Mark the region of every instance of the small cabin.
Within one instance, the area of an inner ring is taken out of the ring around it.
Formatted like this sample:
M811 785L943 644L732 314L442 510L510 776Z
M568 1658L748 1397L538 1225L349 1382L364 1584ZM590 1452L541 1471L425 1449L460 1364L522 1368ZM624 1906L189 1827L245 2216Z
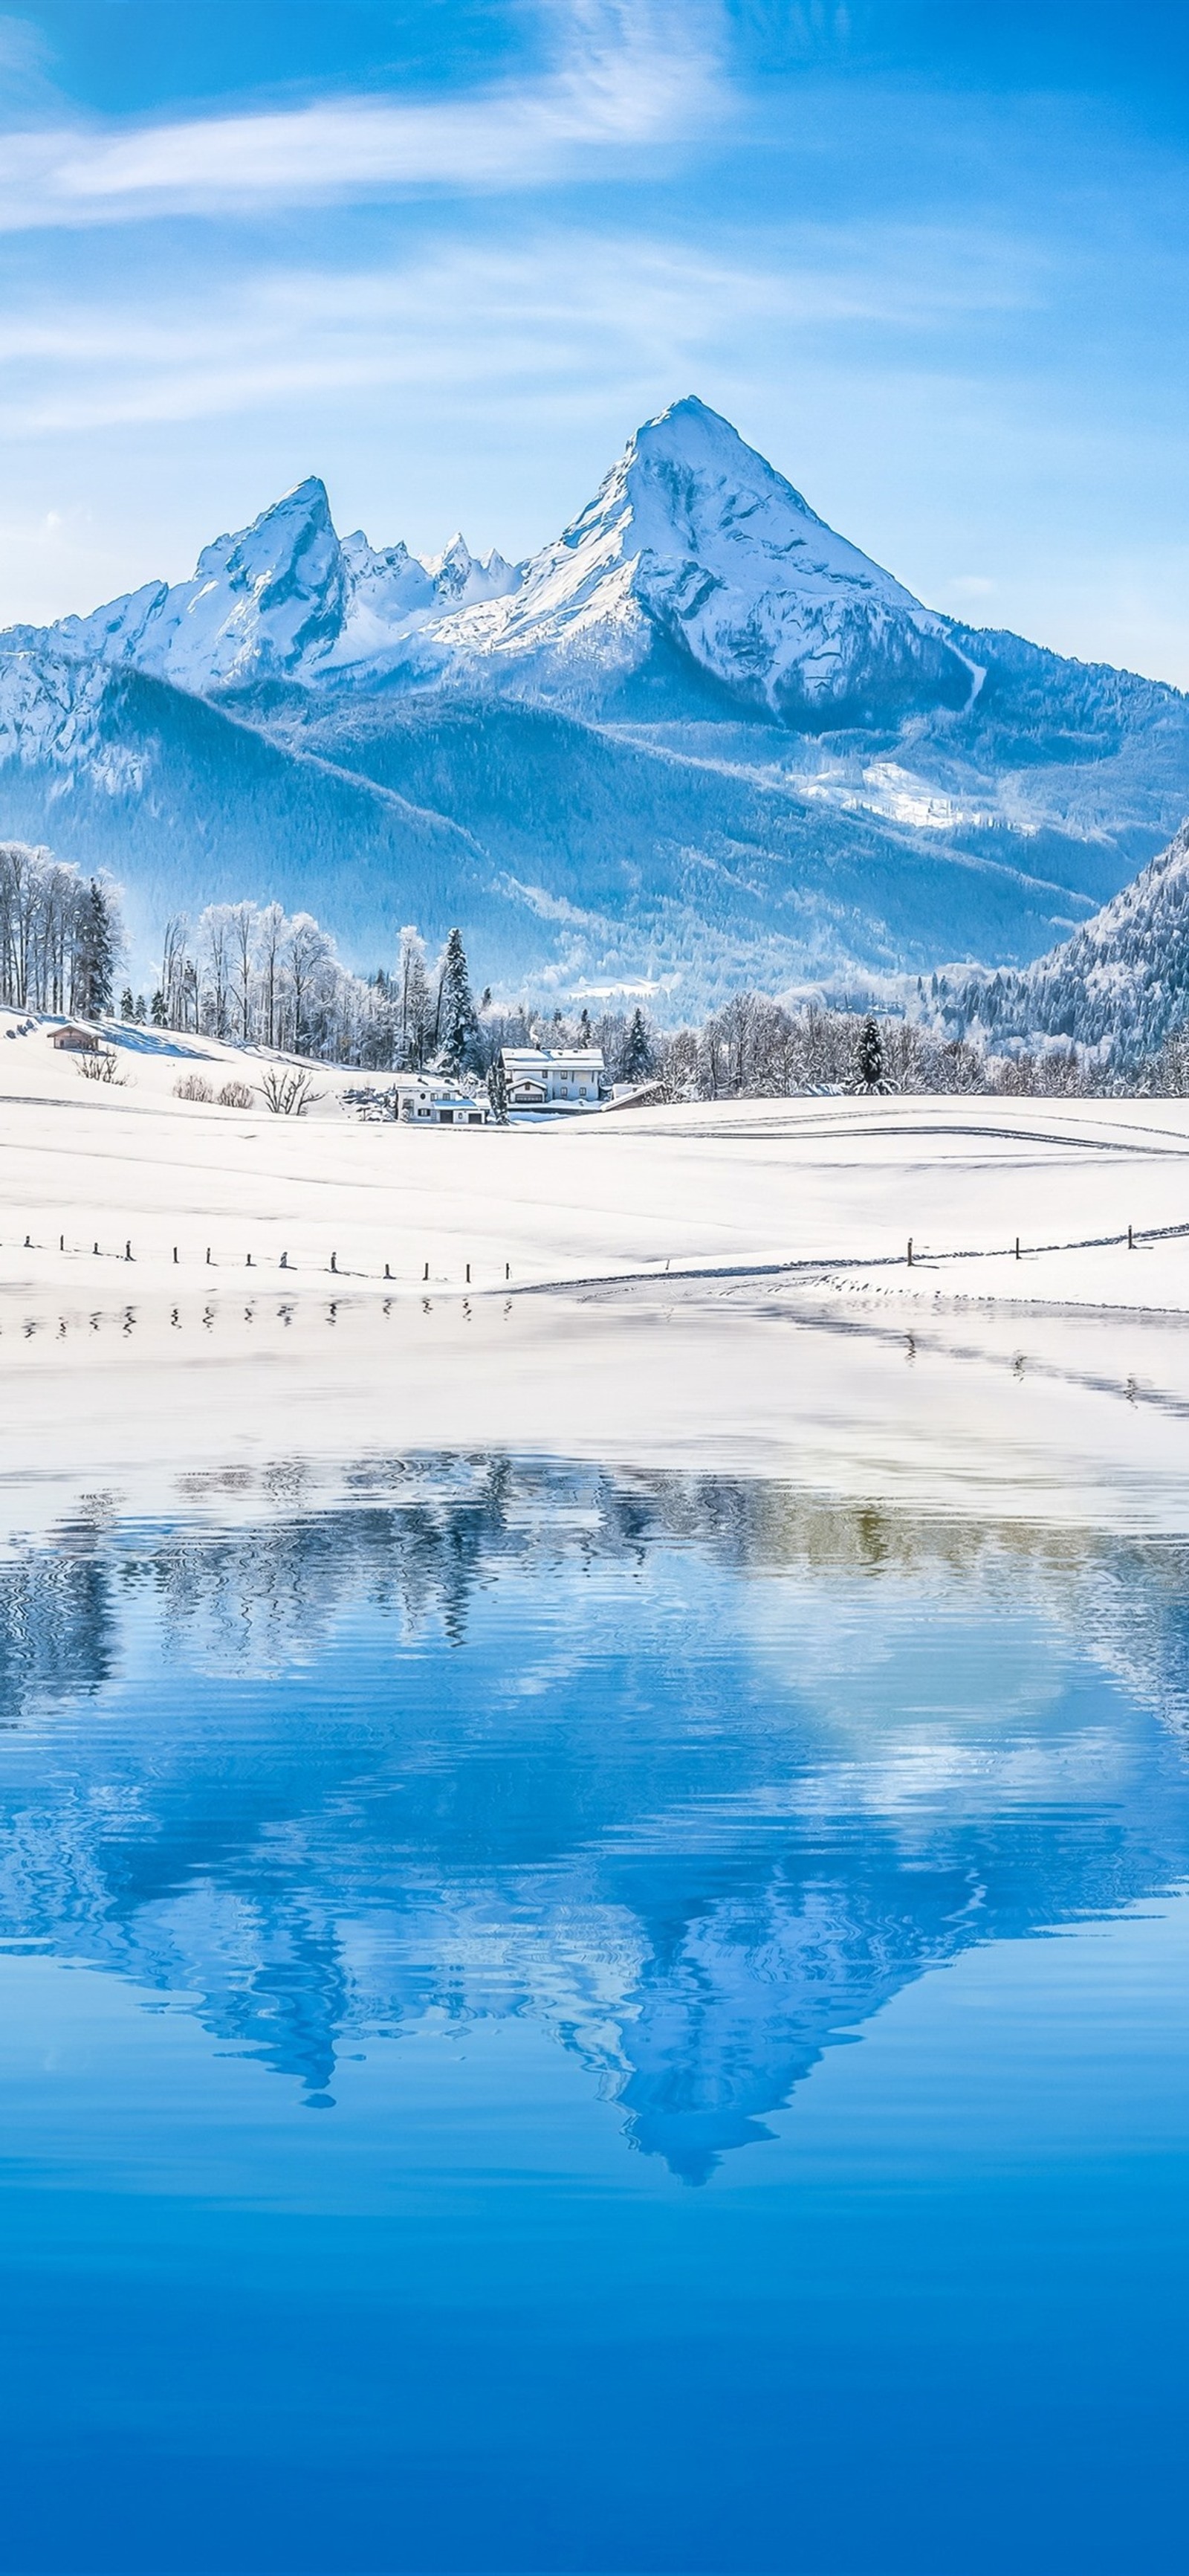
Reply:
M68 1023L50 1031L51 1043L56 1050L77 1053L99 1053L101 1042L98 1032L91 1028L74 1023Z

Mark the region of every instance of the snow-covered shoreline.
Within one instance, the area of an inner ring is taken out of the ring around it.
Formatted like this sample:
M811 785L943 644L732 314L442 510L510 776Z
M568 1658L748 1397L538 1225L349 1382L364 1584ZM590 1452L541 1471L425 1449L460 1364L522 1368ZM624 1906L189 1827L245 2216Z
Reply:
M783 1477L804 1486L926 1507L1157 1529L1189 1528L1189 1235L1158 1230L1189 1225L1189 1107L1177 1101L792 1100L693 1105L525 1131L419 1132L349 1118L336 1095L360 1077L328 1075L318 1113L300 1121L176 1100L169 1057L137 1059L126 1091L83 1082L41 1033L0 1048L0 1527L59 1521L99 1493L152 1513L175 1508L187 1475L260 1478L282 1463L440 1448L497 1448Z

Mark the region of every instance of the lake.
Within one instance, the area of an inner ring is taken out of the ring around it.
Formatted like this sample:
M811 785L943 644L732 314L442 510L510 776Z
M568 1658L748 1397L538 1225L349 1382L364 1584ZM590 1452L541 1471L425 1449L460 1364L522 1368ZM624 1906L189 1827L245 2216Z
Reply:
M1 2567L143 2576L410 2571L800 2571L817 2576L1160 2576L1189 2567L1182 2472L1189 2322L1189 1548L844 1506L763 1481L548 1464L530 1457L425 1455L349 1462L329 1499L301 1462L189 1479L168 1519L127 1520L109 1498L0 1561Z

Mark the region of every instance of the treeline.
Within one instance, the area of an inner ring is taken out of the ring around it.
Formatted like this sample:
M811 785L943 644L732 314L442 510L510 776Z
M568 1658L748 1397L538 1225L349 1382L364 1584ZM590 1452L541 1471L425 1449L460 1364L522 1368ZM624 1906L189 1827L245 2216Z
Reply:
M112 1009L114 975L125 943L115 891L102 879L84 879L76 867L55 859L49 850L16 842L0 842L0 1002L12 1008L61 1014L75 1013L92 1018Z
M570 1023L524 1004L508 1008L494 1005L489 988L475 998L461 933L454 928L436 958L414 925L401 930L396 964L363 977L341 964L333 940L308 913L287 916L280 905L246 902L208 906L194 925L177 915L166 926L159 979L148 999L125 988L120 1005L125 1018L245 1045L259 1045L371 1070L415 1070L432 1064L457 1075L485 1078L505 1046L561 1042L601 1048L615 1079L638 1079L652 1071L657 1047L640 1013L590 1015L585 1009Z
M482 1084L498 1065L502 1048L534 1044L599 1049L612 1082L653 1082L666 1100L782 1096L821 1090L1018 1094L1189 1093L1189 1029L1171 1036L1139 1062L1104 1064L1101 1051L1053 1040L1032 1047L1015 1037L999 1052L986 1025L967 1034L954 1026L953 996L944 979L919 982L905 1015L840 1009L812 999L796 1007L744 990L696 1026L659 1030L640 1005L614 1012L496 1004L488 989L475 998L462 939L456 928L433 959L414 925L401 931L396 962L364 977L341 964L332 938L310 914L247 901L207 906L194 925L177 915L167 924L160 967L148 998L125 985L119 1005L125 1019L381 1072L432 1066ZM95 1018L111 1011L125 938L115 889L38 847L0 842L0 1001L12 1007Z
M761 994L740 992L701 1025L653 1039L655 1073L669 1098L771 1097L823 1090L883 1091L924 1094L1027 1093L1056 1096L1101 1088L1096 1068L1068 1047L998 1058L977 1045L913 1017L838 1009L812 1000L793 1010Z
M432 967L419 931L410 926L401 932L398 964L365 977L342 965L330 934L307 912L287 916L279 903L242 902L207 906L193 927L185 916L175 916L166 926L159 978L149 1000L124 989L122 1015L186 1033L203 1034L244 1046L260 1046L373 1069L415 1067L444 1057L459 1071L477 1054L478 1013L473 1001L460 933L454 931Z
M376 1072L434 1067L483 1084L507 1047L533 1044L599 1049L612 1082L654 1082L666 1100L781 1096L823 1090L1064 1095L1121 1087L1103 1074L1095 1058L1064 1044L996 1056L985 1044L952 1032L920 987L914 1017L844 1010L814 1000L792 1008L756 992L739 992L701 1024L672 1031L656 1027L640 1005L618 1011L496 1004L487 988L475 997L461 934L455 928L435 958L414 925L402 930L395 964L363 977L340 963L331 936L307 913L287 917L279 903L208 906L193 927L180 916L167 926L159 981L148 1005L124 991L125 1015L245 1045L262 1045ZM1149 1088L1163 1078L1155 1064L1144 1071Z

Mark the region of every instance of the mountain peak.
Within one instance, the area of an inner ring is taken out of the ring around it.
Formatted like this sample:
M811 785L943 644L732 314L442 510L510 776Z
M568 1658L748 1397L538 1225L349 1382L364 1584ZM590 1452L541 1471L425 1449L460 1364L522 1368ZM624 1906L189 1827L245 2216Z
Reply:
M672 712L700 694L810 731L894 719L914 709L966 704L974 675L943 621L815 513L796 488L707 403L691 392L639 426L582 513L526 567L511 568L495 552L476 560L457 530L440 554L416 558L402 545L374 550L360 534L340 543L322 478L310 474L240 531L205 547L191 582L151 588L52 631L60 648L129 661L196 692L281 675L311 683L404 671L419 686L449 678L496 679L590 708Z
M638 500L650 484L658 486L678 512L677 533L685 534L684 506L690 477L703 494L721 492L725 506L719 518L720 534L733 521L742 525L750 541L755 541L757 510L787 518L790 513L825 535L899 595L901 601L917 606L906 591L843 539L838 538L792 483L744 440L731 423L696 396L688 394L639 427L604 483L608 490L621 475ZM695 532L699 539L706 532L704 511Z
M639 709L710 688L753 710L812 730L906 712L910 706L963 705L971 693L973 671L950 643L944 626L897 581L819 517L790 482L699 396L685 395L639 427L580 516L526 568L521 582L494 612L464 613L436 638L457 663L475 654L520 665L532 689Z
M196 568L196 580L224 574L234 582L286 577L300 558L316 553L317 563L309 567L316 581L322 582L339 549L326 489L319 477L309 477L259 513L246 529L221 537L202 550Z
M732 423L697 396L692 394L677 399L639 426L628 444L628 449L640 452L655 447L670 447L679 444L706 449L722 448L724 454L752 458L769 473L776 471L756 451L749 448Z

